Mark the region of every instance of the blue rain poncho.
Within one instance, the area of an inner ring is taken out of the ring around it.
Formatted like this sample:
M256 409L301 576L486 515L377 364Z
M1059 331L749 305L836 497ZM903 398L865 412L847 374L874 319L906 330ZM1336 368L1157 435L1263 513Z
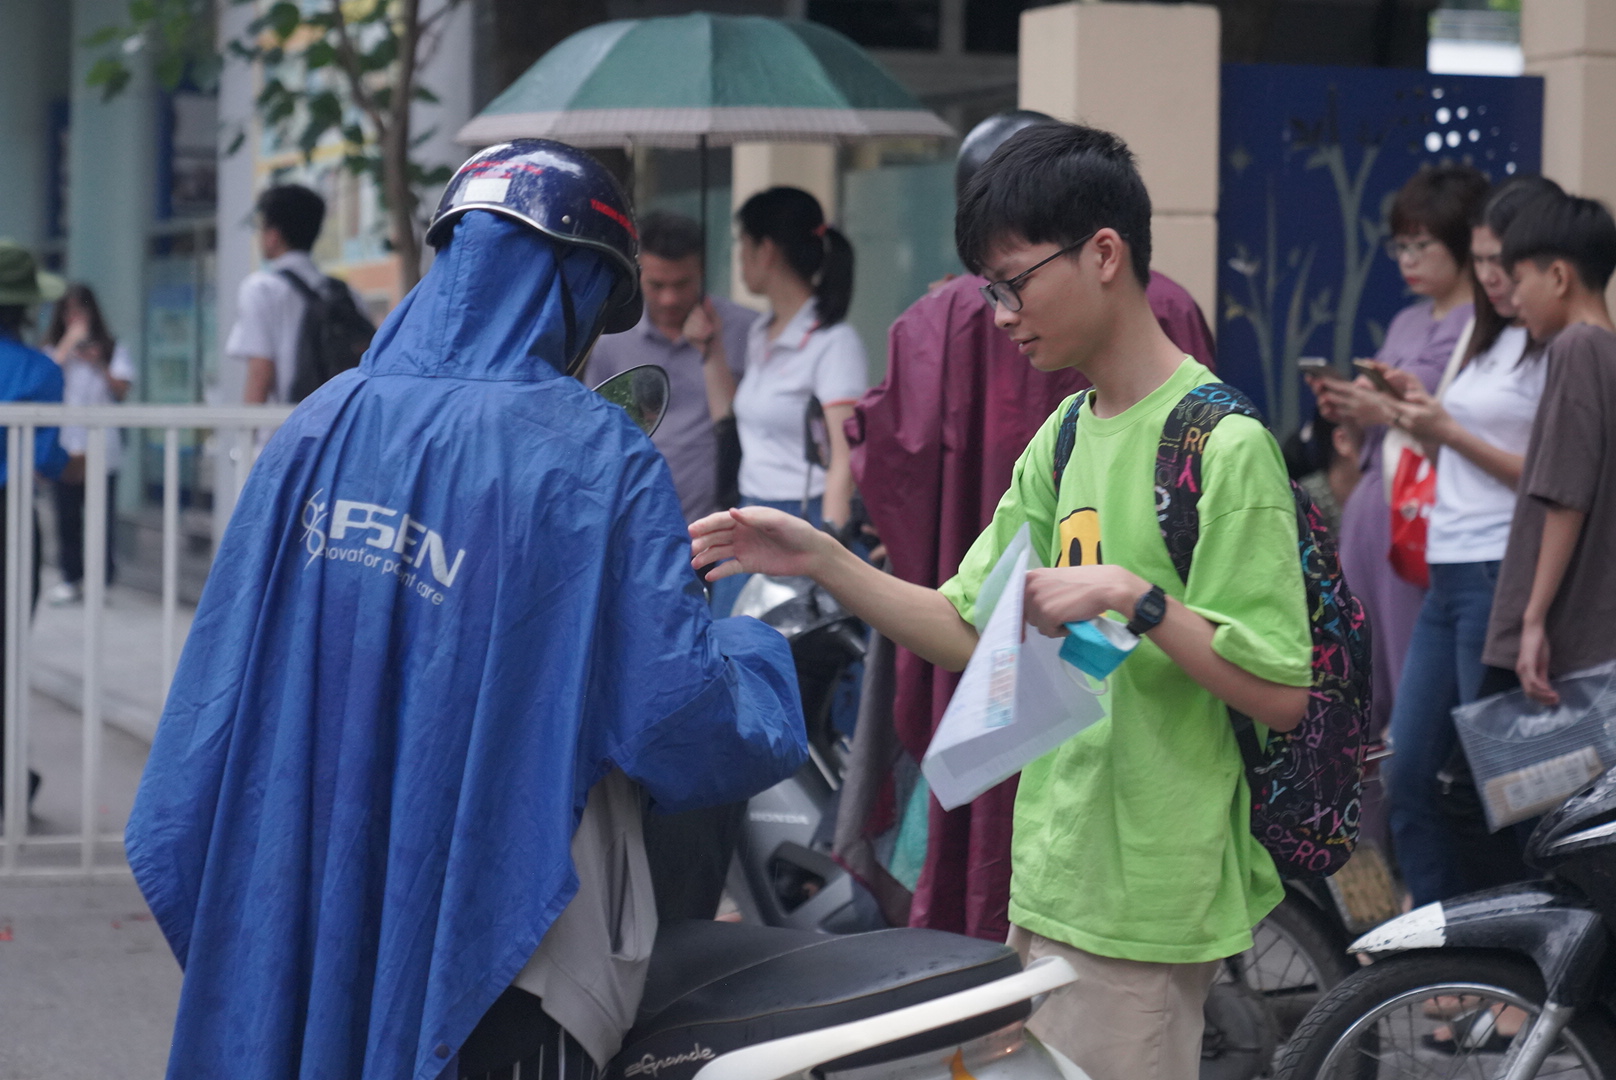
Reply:
M423 282L385 322L364 362L305 400L257 461L218 552L161 720L126 835L129 864L185 972L168 1076L244 1080L428 1080L441 1074L477 1021L522 967L578 886L568 847L590 788L615 765L667 812L743 798L788 776L806 756L794 670L784 638L752 619L711 620L694 573L678 500L661 456L625 414L546 362L564 355L557 250L535 233L482 211L469 213ZM607 297L609 272L599 255L572 248L563 266L583 325Z

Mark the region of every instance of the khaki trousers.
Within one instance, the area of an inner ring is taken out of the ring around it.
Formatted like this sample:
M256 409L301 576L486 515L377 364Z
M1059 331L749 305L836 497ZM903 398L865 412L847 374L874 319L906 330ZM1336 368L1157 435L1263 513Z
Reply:
M1058 956L1068 961L1077 972L1077 981L1054 992L1028 1022L1028 1029L1046 1044L1062 1052L1095 1080L1197 1080L1200 1068L1205 1002L1221 961L1180 964L1150 963L1097 956L1012 925L1008 941L1025 962L1045 956Z

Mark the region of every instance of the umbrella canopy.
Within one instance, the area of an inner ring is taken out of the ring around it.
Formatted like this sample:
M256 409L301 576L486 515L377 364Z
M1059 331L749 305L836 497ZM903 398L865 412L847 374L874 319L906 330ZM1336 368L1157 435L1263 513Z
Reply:
M522 137L550 138L581 146L621 145L628 142L665 147L719 146L742 141L836 141L889 136L952 136L950 127L923 106L856 44L831 29L806 21L696 13L683 16L613 21L582 30L557 45L457 133L459 143L480 146Z

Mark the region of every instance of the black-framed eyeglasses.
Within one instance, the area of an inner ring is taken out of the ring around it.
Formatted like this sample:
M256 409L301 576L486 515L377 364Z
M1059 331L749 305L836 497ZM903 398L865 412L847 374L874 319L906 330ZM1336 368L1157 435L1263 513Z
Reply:
M1058 258L1081 248L1096 233L1092 232L1009 279L994 281L980 287L979 291L984 300L991 306L1001 305L1009 312L1019 312L1022 307L1022 301L1017 287L1035 271Z

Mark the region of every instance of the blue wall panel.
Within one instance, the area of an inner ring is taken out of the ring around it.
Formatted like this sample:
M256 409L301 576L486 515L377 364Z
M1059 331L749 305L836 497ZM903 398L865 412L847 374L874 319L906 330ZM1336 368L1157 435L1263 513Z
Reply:
M1312 411L1311 397L1302 390L1294 361L1304 355L1326 356L1346 370L1352 358L1373 356L1393 315L1412 300L1393 262L1383 252L1388 207L1398 188L1422 165L1454 160L1475 165L1495 181L1540 169L1543 89L1542 79L1436 75L1410 70L1231 64L1223 67L1220 165L1218 351L1221 374L1253 396L1278 432L1290 432Z

